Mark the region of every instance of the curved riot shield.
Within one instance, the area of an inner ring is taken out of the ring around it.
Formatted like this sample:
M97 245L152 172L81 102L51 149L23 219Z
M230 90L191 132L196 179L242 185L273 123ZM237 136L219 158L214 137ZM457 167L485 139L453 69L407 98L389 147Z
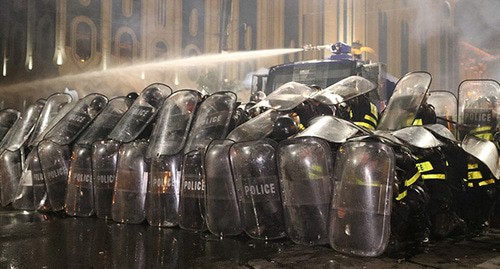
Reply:
M500 179L500 164L499 153L497 148L493 142L482 139L472 135L467 135L462 142L462 147L464 151L473 156L486 165L492 174L496 179Z
M198 105L201 101L201 96L199 92L194 90L181 90L174 93L167 98L160 109L156 124L151 136L146 158L152 158L164 155L172 155L180 153L184 146Z
M239 206L241 214L243 230L251 238L267 240L281 238L286 236L282 204L280 193L278 174L276 166L275 151L276 145L275 141L266 139L257 141L234 144L230 149L230 157L234 180L238 196Z
M69 169L68 187L66 197L66 214L73 216L91 216L94 212L94 199L92 161L92 143L100 139L104 139L114 127L119 120L126 111L131 103L130 99L122 96L114 98L110 101L99 115L95 119L88 128L85 129L76 142L74 146Z
M377 87L374 83L367 79L360 76L351 76L346 78L345 78L317 93L312 96L311 98L319 102L323 103L327 105L336 105L348 100L370 92L371 91L376 89Z
M456 134L457 112L457 99L453 93L446 91L431 91L427 99L427 103L434 107L437 119L437 123L442 125L446 127L454 134Z
M17 150L16 151L12 151L4 150L0 155L0 171L1 193L1 205L5 207L11 203L14 198L15 193L22 171L22 163L21 152Z
M146 141L135 141L123 144L120 146L114 191L112 206L112 219L117 222L137 224L145 221L145 202L149 170L144 157L148 145Z
M33 150L28 153L26 158L24 168L22 171L21 177L18 184L12 204L15 209L24 210L34 210L34 190L33 169L33 159L37 157L37 150ZM42 182L44 185L43 178L42 178ZM42 188L45 189L45 186Z
M64 209L65 198L67 187L68 171L71 154L70 147L69 145L60 145L48 140L42 140L38 147L38 155L44 178L47 191L48 198L53 211L59 211Z
M227 139L232 140L236 142L240 142L251 141L261 139L270 135L273 130L274 123L278 117L285 115L285 113L272 109L270 109L254 117L242 124L238 126L228 134Z
M93 183L91 161L92 153L90 145L74 145L70 163L67 190L65 197L65 213L71 216L91 216L94 212L94 202Z
M458 94L458 118L460 129L459 127L458 137L460 141L468 134L476 136L486 140L493 141L493 132L498 123L499 115L500 84L494 80L479 79L481 80L465 80L459 85Z
M153 119L162 105L165 99L171 94L172 90L169 86L158 83L149 85L145 88L123 116L108 136L108 138L125 143L130 142L137 138L146 128Z
M446 145L444 143L435 137L433 133L426 128L422 126L409 126L393 132L392 133L395 137L413 146L424 149L429 148L433 148L442 146Z
M204 164L206 180L206 218L208 230L213 234L221 237L226 236L239 235L242 231L242 226L236 191L231 171L229 156L229 148L234 142L227 140L214 140L207 148L204 158Z
M39 116L31 136L28 142L28 146L31 147L37 146L38 144L43 138L48 131L56 124L73 108L77 101L73 101L69 94L61 93L55 93L48 97L46 101L42 111Z
M53 127L47 133L44 138L60 145L66 145L74 141L85 129L102 111L108 102L107 98L100 94L94 93L86 96L78 101L72 109Z
M29 137L40 114L43 109L46 100L40 99L35 102L34 104L30 105L20 118L16 121L4 138L0 146L0 151L6 150L13 151L19 150L23 146L24 146Z
M331 116L320 116L315 119L312 122L305 130L296 135L296 137L315 137L320 138L332 143L344 143L349 138L353 136L362 130L357 126L351 122L338 118Z
M279 111L288 111L294 108L298 105L306 100L311 94L316 91L312 88L300 83L292 81L282 85L255 105L252 109L256 107L268 107L273 108Z
M194 90L182 90L174 93L166 99L160 111L155 127L151 136L151 141L146 156L150 162L150 173L146 203L146 218L151 226L176 226L179 222L179 205L181 181L181 172L182 156L181 151L183 150L196 109L201 100L201 96L199 92Z
M90 145L94 142L98 140L103 140L113 129L117 124L123 115L124 115L131 105L132 100L124 96L120 96L114 98L109 101L102 111L93 121L89 127L85 129L76 141L75 144L86 145Z
M110 140L106 140L102 141L97 141L92 144L92 174L94 193L94 205L96 214L98 218L108 219L112 219L112 205L115 181L116 171L118 159L118 155L120 144L118 141Z
M25 150L24 146L42 109L44 104L44 100L38 100L35 104L31 105L22 116L16 121L2 141L0 148L0 188L1 204L5 206L14 200L17 188L19 184L23 168Z
M404 127L411 126L414 120L420 106L427 92L432 80L432 78L430 74L426 72L411 72L406 75L397 82L394 92L378 124L377 130L393 131Z
M371 142L356 141L343 144L338 151L336 158L334 172L335 186L330 217L329 239L331 247L339 252L370 257L377 256L383 253L387 246L390 234L390 218L392 202L392 186L395 175L395 157L392 148L380 142Z
M181 189L179 205L179 226L183 229L193 231L202 231L206 230L205 213L205 182L202 165L203 153L201 150L195 150L184 155L182 167L181 180Z
M38 154L38 147L34 147L30 153L27 159L26 163L26 167L31 168L31 174L33 182L33 201L34 207L37 211L44 212L49 212L52 208L50 204L50 200L48 198L47 190L43 173L42 168Z
M319 245L328 243L328 215L329 211L333 185L332 177L333 159L331 149L327 142L317 138L309 138L305 137L285 140L279 144L277 152L277 160L280 183L286 228L288 236L294 243L305 245Z
M4 110L0 110L0 141L2 140L13 125L21 115L22 114L18 111L14 109L2 109Z
M151 226L163 226L170 227L177 226L179 221L179 212L180 180L181 167L182 159L182 155L178 154L177 155L173 155L157 157L149 160L151 162L146 197L146 219Z
M207 97L200 105L197 110L197 114L191 130L189 133L184 149L184 153L185 153L198 149L205 149L212 140L225 138L229 130L229 127L232 115L236 107L236 102L237 98L234 92L216 92Z

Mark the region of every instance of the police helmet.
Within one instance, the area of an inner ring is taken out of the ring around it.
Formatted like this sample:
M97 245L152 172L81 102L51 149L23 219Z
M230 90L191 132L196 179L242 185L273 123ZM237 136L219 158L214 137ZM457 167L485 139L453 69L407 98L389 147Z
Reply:
M271 136L274 139L280 141L298 133L299 131L297 123L296 123L292 117L288 116L281 116L276 119L276 120L273 126L273 130Z

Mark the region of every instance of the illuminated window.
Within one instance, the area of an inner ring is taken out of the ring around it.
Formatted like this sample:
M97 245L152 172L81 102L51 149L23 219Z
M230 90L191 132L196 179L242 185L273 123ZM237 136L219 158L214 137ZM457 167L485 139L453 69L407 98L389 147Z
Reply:
M131 34L127 33L124 33L120 36L118 48L119 46L118 52L120 60L120 63L132 63L133 55L133 40Z
M82 62L84 62L90 59L92 52L91 48L92 40L91 29L90 27L87 23L83 22L79 22L76 28L76 45L75 52L78 59Z

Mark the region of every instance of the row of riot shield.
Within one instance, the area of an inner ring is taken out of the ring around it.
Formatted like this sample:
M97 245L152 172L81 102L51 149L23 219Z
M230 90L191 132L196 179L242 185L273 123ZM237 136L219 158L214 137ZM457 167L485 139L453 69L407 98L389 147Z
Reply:
M169 86L157 83L146 87L137 97L123 96L109 99L99 94L91 94L77 101L64 94L57 94L39 102L22 115L8 111L2 124L7 130L0 144L1 154L0 166L2 206L12 203L13 208L45 212L62 211L71 216L95 216L123 223L147 223L152 226L175 227L198 232L209 232L219 238L244 233L255 239L269 240L287 237L297 244L310 245L330 244L332 248L343 253L364 256L378 256L386 250L393 232L394 206L406 202L402 195L407 192L420 194L414 183L426 187L421 176L417 179L406 179L401 176L403 164L397 157L400 152L409 152L411 156L440 150L447 143L484 161L498 180L498 153L496 147L484 146L483 140L469 138L462 144L454 132L472 124L472 118L485 122L497 115L484 113L456 117L445 108L441 124L417 127L412 124L428 92L432 77L427 72L412 72L399 81L375 131L370 131L338 116L348 101L367 94L377 87L369 81L355 75L322 90L293 82L287 83L258 103L239 108L235 93L225 91L208 94L189 89L173 91ZM477 88L488 88L488 94L499 97L497 84L482 80L487 85L475 84L465 96L470 104ZM437 109L441 107L437 98L429 98ZM415 169L416 157L408 162Z

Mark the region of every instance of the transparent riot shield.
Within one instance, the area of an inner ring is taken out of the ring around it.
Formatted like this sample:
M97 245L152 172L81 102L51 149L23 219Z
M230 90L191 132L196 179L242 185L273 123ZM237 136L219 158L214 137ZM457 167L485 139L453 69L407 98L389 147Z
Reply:
M437 119L437 123L443 125L448 129L454 134L456 134L457 112L457 100L456 96L452 93L448 91L431 91L427 99L427 103L434 107Z
M199 92L194 90L182 90L174 93L167 98L160 109L158 118L154 129L151 136L151 140L146 156L150 163L150 175L147 193L146 212L146 217L150 225L157 226L174 226L178 225L179 219L179 205L181 182L181 176L182 152L198 105L201 101L201 96Z
M45 100L41 99L30 106L28 108L18 120L16 121L2 141L0 148L0 189L1 203L4 207L9 204L14 200L24 166L26 147L26 143L37 119L44 106Z
M207 97L200 105L197 110L197 114L190 132L189 133L184 149L184 153L190 152L197 149L205 149L212 140L225 138L229 131L229 127L232 115L236 107L237 98L234 92L216 92Z
M230 160L240 208L242 227L246 234L252 238L268 240L273 239L282 238L286 236L285 227L278 175L276 164L276 158L275 149L278 145L274 140L264 139L250 142L236 143L230 148Z
M148 143L142 140L139 140L125 143L120 146L112 205L112 219L117 222L135 224L143 222L146 216L145 205L149 169L145 161L145 153L147 149Z
M156 83L148 86L144 89L128 110L123 116L109 135L108 138L125 143L130 142L137 138L142 133L157 114L165 99L171 94L172 90L170 87L164 84Z
M146 219L151 226L158 226L173 227L178 225L179 219L179 206L181 165L182 161L182 155L176 154L174 155L164 155L150 160L150 168L146 199Z
M93 121L89 127L85 129L75 142L75 144L84 145L90 145L96 141L105 139L110 132L115 128L117 124L132 104L132 100L124 96L120 96L111 99L101 112Z
M64 209L68 180L69 164L71 156L71 144L102 111L108 102L107 98L100 94L93 93L86 96L78 101L64 117L48 131L38 146L38 154L46 182L47 192L53 211L59 211Z
M346 78L345 78L313 95L312 99L327 105L337 105L343 102L357 97L361 95L366 94L378 87L375 84L367 79L360 76L351 76Z
M67 145L73 142L90 124L102 111L108 103L108 99L103 95L97 93L93 93L86 96L78 101L72 109L55 125L48 132L44 137L44 139L49 140L60 145Z
M277 161L283 207L287 234L290 239L295 243L303 245L317 245L328 244L328 218L332 193L333 184L332 177L333 159L332 152L328 143L321 139L308 137L304 137L285 140L280 143L277 150Z
M329 234L330 245L333 249L342 253L371 257L381 255L386 249L390 234L390 226L391 208L393 199L392 188L395 172L395 156L391 147L380 142L372 142L354 141L343 144L338 151L336 157L334 171L335 186L330 215Z
M93 185L91 163L92 152L90 145L75 145L73 148L70 164L70 169L67 181L67 190L65 196L65 212L70 216L90 216L94 214L94 200Z
M56 93L49 96L46 101L42 111L38 118L34 129L30 138L29 137L28 146L33 147L37 146L40 141L44 138L45 134L67 114L73 107L76 103L76 101L73 101L69 94L60 93Z
M69 169L68 186L65 201L65 205L66 213L71 216L91 216L94 212L94 199L92 161L92 142L105 138L115 126L119 120L128 109L131 104L131 100L123 96L111 99L101 113L95 119L88 128L86 128L76 141L74 146Z
M37 158L37 151L32 149L28 154L24 163L25 163L15 194L12 204L15 209L24 210L35 210L34 203L34 191L33 168L32 169L34 158ZM44 184L43 177L42 178L41 183Z
M112 205L115 181L118 158L118 154L120 143L112 140L95 141L92 146L92 173L94 192L94 201L95 211L98 218L107 219L112 219Z
M42 169L39 156L38 155L38 147L34 147L30 153L27 158L26 167L29 167L31 170L31 174L33 182L33 202L35 210L42 212L49 212L52 208L50 204L50 200L48 198L47 189L45 184L45 180Z
M229 148L235 142L228 140L213 140L207 148L204 158L204 165L206 180L206 218L208 230L213 234L220 237L237 235L242 232L242 225L236 191L231 171L229 156Z
M5 136L12 126L21 115L21 114L18 110L7 108L9 109L6 109L0 110L0 141L3 140L4 136Z
M273 130L274 123L275 123L277 118L286 114L273 109L269 109L238 126L228 134L227 139L232 140L236 142L240 142L251 141L261 139L270 135Z
M48 140L42 140L38 146L38 150L39 162L42 169L43 176L47 190L47 195L50 202L51 208L54 211L60 211L64 209L65 198L66 194L68 177L69 163L71 155L71 150L69 145L60 145Z
M462 147L464 151L473 156L485 165L489 169L491 173L496 179L500 179L500 164L499 153L498 149L493 142L482 139L477 137L473 135L467 135L462 142Z
M301 103L311 96L311 94L316 91L312 88L300 83L292 81L282 85L255 105L251 110L257 107L266 107L281 111L288 111L294 108Z
M14 198L15 193L22 171L22 159L20 151L12 151L4 150L0 155L0 167L1 197L0 201L2 206L6 206L10 204Z
M430 74L426 72L412 72L407 74L398 81L392 96L390 99L388 104L383 113L377 128L377 130L389 131L393 131L404 127L411 126L414 120L419 108L427 93L432 80L432 78Z
M184 148L193 119L198 106L201 101L201 96L199 92L194 90L180 90L169 96L165 101L158 114L155 127L152 133L147 153L147 159L165 155L172 155L180 153Z
M202 165L202 161L204 153L200 150L195 150L186 154L183 159L181 179L181 189L179 205L179 226L183 229L193 231L202 231L206 230L205 211L205 182L204 173Z
M473 135L483 139L492 141L494 130L498 124L499 114L500 84L496 80L479 79L477 80L463 80L459 86L458 93L458 120L459 122L458 139L461 140L467 135Z
M5 136L0 145L0 151L8 150L13 151L20 150L21 147L25 146L42 111L45 103L45 99L38 99L34 104L30 105L27 109L22 115L13 125Z

